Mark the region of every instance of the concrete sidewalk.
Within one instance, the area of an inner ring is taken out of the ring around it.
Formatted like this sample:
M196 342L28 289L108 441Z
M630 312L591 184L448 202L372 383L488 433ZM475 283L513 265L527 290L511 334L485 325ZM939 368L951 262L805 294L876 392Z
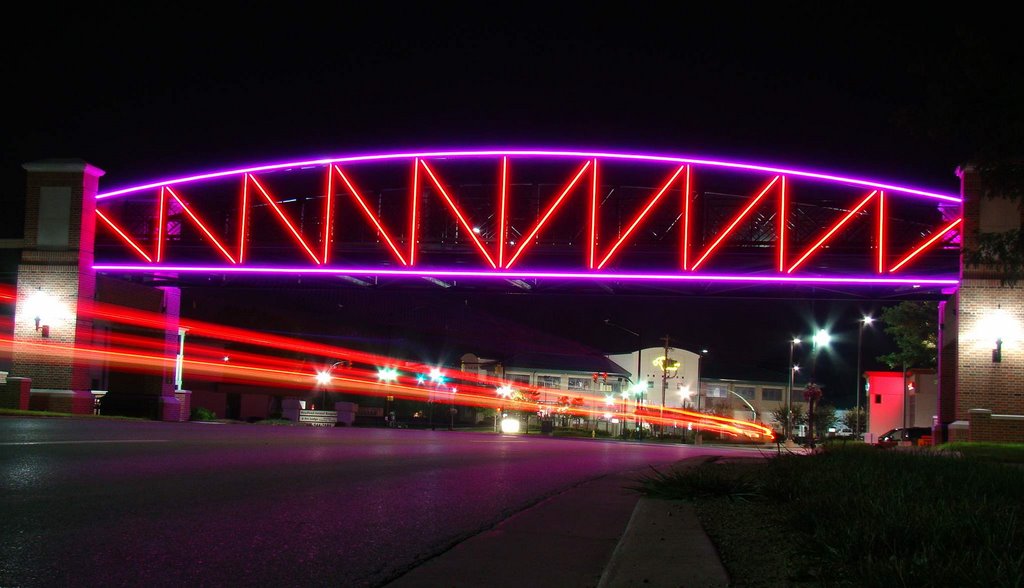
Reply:
M728 577L715 549L704 532L691 506L684 502L649 499L630 489L645 469L606 476L572 487L506 519L491 529L467 539L441 555L429 560L388 584L388 588L439 587L498 587L530 588L720 587L728 586ZM703 457L679 463L702 463Z

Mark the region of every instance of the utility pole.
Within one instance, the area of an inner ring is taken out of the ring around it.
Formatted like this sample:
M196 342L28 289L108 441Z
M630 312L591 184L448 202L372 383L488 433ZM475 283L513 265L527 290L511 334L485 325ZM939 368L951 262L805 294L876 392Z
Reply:
M666 400L667 382L667 377L669 365L669 349L670 337L666 334L662 339L664 343L664 356L662 364L663 371L660 416L663 420L664 417L664 408ZM662 420L660 427L662 434L664 433L664 424Z

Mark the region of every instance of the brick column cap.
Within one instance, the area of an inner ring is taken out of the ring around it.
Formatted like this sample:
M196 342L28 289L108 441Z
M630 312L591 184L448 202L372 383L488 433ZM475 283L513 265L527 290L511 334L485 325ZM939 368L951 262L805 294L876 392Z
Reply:
M992 411L989 409L978 408L974 408L967 411L971 414L975 414L982 415L986 414L991 415Z
M80 159L45 159L32 162L25 163L21 166L28 172L73 173L83 173L88 176L99 177L105 175L104 171Z

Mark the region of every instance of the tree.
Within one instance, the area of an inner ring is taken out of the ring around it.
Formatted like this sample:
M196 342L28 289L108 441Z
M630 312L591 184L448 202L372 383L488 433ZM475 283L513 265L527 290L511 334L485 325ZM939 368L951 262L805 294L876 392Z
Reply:
M897 351L876 358L893 369L934 367L937 363L937 345L938 317L937 302L929 301L905 301L895 306L884 308L882 312L881 321L885 324L884 331L891 336L898 347Z
M770 413L773 419L781 425L783 431L791 430L796 426L806 423L807 417L804 413L803 406L799 404L794 404L789 412L786 406L780 406ZM786 421L787 418L791 420L788 424Z
M853 430L855 435L865 432L867 421L867 417L865 407L862 406L857 408L848 410L843 417L843 423L852 430ZM859 412L859 420L858 417L858 410Z
M804 390L804 398L809 402L808 411L808 432L809 446L813 449L815 445L814 441L815 435L815 406L817 402L822 396L822 389L816 384L812 382L807 384Z
M818 429L827 431L828 428L835 424L836 420L836 409L833 405L821 403L815 407L813 419Z

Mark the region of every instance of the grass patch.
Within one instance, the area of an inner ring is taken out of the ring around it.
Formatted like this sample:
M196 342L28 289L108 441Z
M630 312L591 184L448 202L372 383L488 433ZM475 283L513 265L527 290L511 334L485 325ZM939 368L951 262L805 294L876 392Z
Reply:
M974 442L953 442L939 446L936 450L952 452L973 459L1006 463L1024 464L1024 443L996 443Z
M36 410L25 410L4 408L0 408L0 416L48 417L61 418L85 418L109 420L147 421L152 419L137 417L107 415L85 414L77 414L64 412L60 412Z
M983 586L1018 586L1024 584L1024 501L1020 498L1024 482L1024 470L956 454L925 449L906 451L884 451L867 445L833 446L813 455L783 455L758 462L709 464L645 477L638 489L650 496L693 500L707 531L717 546L736 586L820 584L828 585ZM743 563L750 558L763 558L767 550L786 572L770 572L781 583L765 584L765 568Z

